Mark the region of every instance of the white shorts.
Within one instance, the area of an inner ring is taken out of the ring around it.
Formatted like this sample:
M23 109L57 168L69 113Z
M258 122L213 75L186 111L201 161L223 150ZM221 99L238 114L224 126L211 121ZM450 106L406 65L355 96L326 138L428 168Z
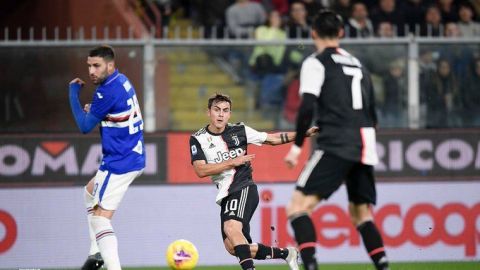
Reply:
M104 171L98 170L94 178L94 184L92 196L94 197L94 206L98 206L97 205L106 210L116 210L129 186L133 181L136 178L142 174L143 170L138 171L134 171L123 174L115 174L108 171Z

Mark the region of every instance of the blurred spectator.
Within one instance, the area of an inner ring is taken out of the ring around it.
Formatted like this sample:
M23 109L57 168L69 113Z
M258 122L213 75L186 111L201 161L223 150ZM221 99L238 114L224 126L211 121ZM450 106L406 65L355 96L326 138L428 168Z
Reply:
M273 73L277 72L282 68L281 64L285 53L285 45L257 45L254 49L249 61L249 65L254 68L255 73L260 74ZM255 40L286 40L286 33L282 30L281 25L282 21L279 12L274 10L269 13L267 25L256 28L255 33Z
M291 4L290 9L290 18L287 25L288 38L297 38L308 39L310 36L310 26L308 25L306 8L304 3L300 1L296 1Z
M259 4L255 2L249 2L249 0L237 0L234 4L227 8L226 15L227 26L229 31L230 37L235 38L249 38L252 30L256 27L263 24L266 20L266 16L264 8Z
M318 12L320 10L324 8L321 2L323 1L319 0L302 0L302 1L305 5L307 12L307 20L310 24L312 22L314 17Z
M445 24L445 37L452 38L457 38L461 36L461 34L458 26L457 23L453 22L449 22Z
M280 123L282 125L278 128L290 129L294 129L296 121L298 109L301 100L299 94L300 82L298 76L288 85L287 89L285 101L283 109L283 117Z
M462 115L464 120L464 125L468 127L480 127L480 87L479 89L480 81L480 59L476 59L473 66L471 71L466 78L462 80L461 89L461 94L464 107Z
M205 30L204 35L205 38L224 38L224 30L226 26L225 19L225 13L227 9L234 1L232 0L210 0L206 1L202 0L193 0L192 3L197 12L198 18L200 25L204 26Z
M480 1L478 0L469 0L468 3L470 3L474 9L475 12L474 13L476 14L475 19L478 20L480 15Z
M285 45L256 45L249 60L249 64L253 71L252 79L259 82L259 96L257 95L257 100L264 117L278 121L280 112L284 99L283 89L284 83L284 78L283 74L285 65L282 64L286 47ZM286 40L286 34L282 28L282 21L279 12L274 10L269 13L267 25L258 27L255 32L255 38L258 40Z
M367 6L368 10L371 10L375 8L378 3L378 0L362 0L361 2L365 4Z
M251 1L256 2L262 5L267 13L269 13L274 10L278 12L279 12L282 18L287 16L289 11L289 5L288 0L253 0Z
M405 66L404 59L399 59L390 63L388 74L384 78L383 84L384 94L384 101L383 106L380 106L382 111L383 118L382 125L384 127L405 127L407 123L406 121L407 101L407 83L405 73Z
M374 25L377 29L381 22L390 22L394 27L394 32L401 36L404 34L405 22L405 16L401 10L396 7L395 0L380 0L377 8L373 10L370 17Z
M330 9L331 9L340 15L344 21L345 22L348 20L351 14L352 6L352 2L349 0L336 0L333 4Z
M358 2L352 5L352 14L347 23L348 30L347 37L369 37L374 35L374 30L373 25L368 16L368 12L365 4L361 3L362 2Z
M391 23L387 21L383 21L378 24L377 31L377 36L383 38L391 38L395 36L394 29L394 27Z
M427 127L430 128L453 127L459 126L458 110L459 106L459 88L457 80L452 72L450 63L444 59L438 60L437 71L429 83L426 88L427 118Z
M168 27L170 22L170 17L172 14L174 2L174 0L149 0L151 1L156 5L159 10L161 14L161 24L162 28L164 27ZM153 15L152 14L151 17L154 21L155 19Z
M425 13L426 11L430 1L426 0L410 0L406 1L401 1L404 2L405 18L406 22L409 26L410 30L410 32L415 32L416 27L421 25L425 17Z
M454 4L454 0L438 0L438 5L440 9L441 13L442 21L443 23L452 22L457 22L458 20L458 14L456 6Z
M419 66L420 100L421 116L425 116L426 112L427 91L426 90L433 78L436 73L436 68L437 68L434 57L434 53L429 49L421 49L419 57Z
M458 21L459 30L462 36L467 37L480 36L480 23L474 21L474 11L472 6L468 3L464 2L464 3L460 4L458 13L459 15L459 23Z
M442 36L443 29L443 25L441 24L442 20L441 14L439 9L437 6L433 5L429 6L426 12L425 16L425 20L421 27L420 31L420 35L423 36L439 37Z

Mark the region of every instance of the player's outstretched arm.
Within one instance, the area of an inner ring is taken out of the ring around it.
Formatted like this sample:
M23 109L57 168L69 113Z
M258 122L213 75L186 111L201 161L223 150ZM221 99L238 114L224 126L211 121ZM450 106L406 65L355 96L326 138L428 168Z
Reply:
M72 113L77 125L82 133L87 133L91 131L101 120L96 117L92 114L83 110L79 100L79 93L81 89L85 83L81 79L77 78L70 82L69 87L69 97Z
M264 143L264 144L271 145L279 145L287 143L292 142L295 140L296 136L296 132L279 132L277 133L268 134L266 139ZM310 137L318 133L319 129L319 128L315 126L310 128L305 132L305 137Z
M218 163L208 163L204 160L197 160L193 161L193 166L196 174L201 178L222 173L223 171L231 169L244 164L253 160L255 156L254 154L248 155L241 156L231 159Z

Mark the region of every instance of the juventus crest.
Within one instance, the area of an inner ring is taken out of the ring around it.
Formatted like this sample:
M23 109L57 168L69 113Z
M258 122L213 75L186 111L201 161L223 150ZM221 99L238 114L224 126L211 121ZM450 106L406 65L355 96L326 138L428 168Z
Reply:
M238 136L235 134L231 137L233 141L234 139L235 146L238 146L240 143Z

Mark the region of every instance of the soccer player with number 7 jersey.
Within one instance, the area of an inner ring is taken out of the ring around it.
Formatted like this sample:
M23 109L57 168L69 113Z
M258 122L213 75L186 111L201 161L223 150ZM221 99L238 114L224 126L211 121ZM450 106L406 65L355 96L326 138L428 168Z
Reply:
M298 178L296 188L288 205L287 211L300 251L305 270L317 270L315 254L317 245L316 231L310 215L321 200L328 199L345 180L348 196L350 217L362 237L365 248L377 270L389 270L389 265L381 236L373 220L370 206L376 203L376 193L373 167L378 161L376 150L376 118L373 86L369 74L358 59L340 47L339 40L344 34L342 17L331 11L325 10L318 13L312 24L312 36L317 52L305 59L302 65L300 77L300 93L302 100L296 125L297 137L285 159L288 166L292 167L297 164L304 138L304 132L309 127L314 116L316 117L316 124L321 130L317 138L317 147ZM313 113L316 107L317 113Z
M115 67L115 57L113 48L107 45L103 45L92 49L89 53L87 60L89 76L93 84L97 85L91 104L87 104L83 110L79 100L79 93L85 82L78 78L71 81L69 87L69 96L72 112L78 127L84 134L89 132L99 123L100 129L103 157L98 171L85 187L85 202L87 213L91 245L89 255L81 270L99 269L104 263L108 270L121 270L117 240L111 224L111 218L119 205L126 191L135 178L141 175L145 166L145 153L143 137L143 121L134 88L126 76L120 73Z

